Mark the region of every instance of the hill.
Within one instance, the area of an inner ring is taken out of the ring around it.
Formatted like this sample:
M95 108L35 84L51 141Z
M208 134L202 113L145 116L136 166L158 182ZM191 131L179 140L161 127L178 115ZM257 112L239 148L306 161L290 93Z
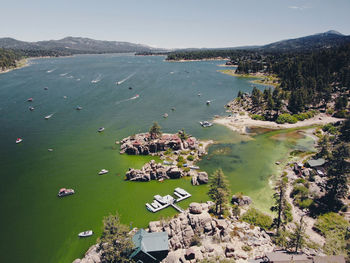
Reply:
M94 53L96 54L101 53L119 53L138 52L155 51L159 50L148 46L140 44L136 44L127 42L113 41L106 41L96 40L88 38L76 37L68 37L58 40L53 40L33 42L29 42L21 41L11 38L0 38L0 48L8 49L19 50L25 53L30 56L39 52L37 51L42 51L44 53L51 52L55 52L59 55L83 54Z

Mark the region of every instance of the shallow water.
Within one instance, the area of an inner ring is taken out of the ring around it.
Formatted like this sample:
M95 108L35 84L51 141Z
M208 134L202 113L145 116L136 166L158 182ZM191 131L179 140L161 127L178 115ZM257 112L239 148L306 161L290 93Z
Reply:
M152 157L119 155L119 146L114 142L129 135L148 130L153 121L158 121L164 132L174 132L183 128L189 133L201 139L214 139L218 143L209 148L209 155L199 163L201 169L211 172L220 167L229 178L233 192L241 191L253 197L254 204L267 212L272 192L269 182L270 176L276 173L275 161L280 159L289 149L311 147L310 138L273 137L276 132L270 132L259 135L250 140L221 126L204 129L197 122L210 119L215 115L226 115L224 105L240 91L247 92L253 88L246 79L239 79L217 72L219 61L179 63L168 63L163 61L164 57L137 57L130 55L89 55L65 58L39 59L31 61L31 66L0 75L0 162L1 166L0 205L1 209L0 226L1 262L69 262L82 255L89 246L94 243L101 231L103 217L118 210L123 222L131 226L145 227L149 221L173 215L177 212L170 207L154 215L147 211L145 205L156 194L171 194L175 187L181 187L193 194L191 198L180 203L181 208L186 208L190 202L208 200L206 186L191 186L189 178L161 182L135 183L124 181L125 172L130 167L139 168ZM74 188L77 194L61 199L57 198L57 192L61 187ZM96 234L91 238L79 239L76 234L92 228ZM102 176L96 175L103 167L111 171ZM16 137L21 137L25 140L20 144L15 144ZM106 127L103 133L96 132L99 127ZM43 118L50 114L54 114L48 121ZM29 105L36 107L33 112L28 110ZM161 116L165 113L170 114L166 120ZM213 101L210 106L205 105L207 100ZM81 111L74 110L78 106L84 107ZM29 97L34 98L33 102L26 102ZM115 83L125 80L119 86ZM171 107L177 108L173 113Z

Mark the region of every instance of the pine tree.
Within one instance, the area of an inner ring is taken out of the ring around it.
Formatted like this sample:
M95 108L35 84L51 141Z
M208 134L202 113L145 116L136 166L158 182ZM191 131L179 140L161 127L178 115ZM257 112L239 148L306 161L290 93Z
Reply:
M298 253L298 250L302 248L305 243L306 236L305 235L305 227L303 221L303 216L301 216L300 221L300 222L295 224L295 227L294 232L291 233L289 239L290 237L289 243L289 247L294 249L294 253Z
M101 256L101 263L129 263L134 261L128 258L132 252L133 248L133 244L130 236L128 227L120 223L120 219L117 213L114 215L110 215L104 218L103 222L104 228L101 237L98 241L100 250L102 251Z
M151 138L156 139L154 138L158 138L162 135L161 128L158 124L157 122L154 122L152 126L149 131L149 133L151 137Z
M229 188L229 184L222 170L220 169L219 169L213 173L210 177L209 186L209 190L208 194L210 198L212 198L215 204L215 215L219 215L223 214L225 207L229 200L230 191Z

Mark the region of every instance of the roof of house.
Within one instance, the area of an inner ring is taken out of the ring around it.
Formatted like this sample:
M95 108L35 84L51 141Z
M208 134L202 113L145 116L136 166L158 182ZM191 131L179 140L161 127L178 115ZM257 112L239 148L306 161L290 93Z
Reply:
M140 229L133 237L132 239L135 247L135 250L130 257L132 258L133 257L141 251L142 251L147 254L149 253L147 252L162 251L166 251L169 249L168 246L168 236L167 232L157 232L149 233L144 230L145 229Z
M308 162L308 164L311 166L309 167L314 167L321 166L325 163L325 159L321 158L315 160L314 159L310 159Z
M290 254L280 251L276 252L267 253L266 256L269 260L270 262L277 263L288 263L292 261L296 263L312 263L312 260L308 259L308 257L304 254Z
M339 255L337 256L316 256L313 258L313 262L316 263L344 263L346 262L344 256L339 256Z

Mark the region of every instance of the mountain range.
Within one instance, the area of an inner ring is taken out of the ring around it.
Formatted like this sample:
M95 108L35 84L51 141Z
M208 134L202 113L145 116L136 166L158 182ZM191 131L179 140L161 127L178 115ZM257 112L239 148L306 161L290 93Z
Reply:
M68 37L58 40L54 40L31 42L20 41L12 38L0 38L0 48L20 50L27 54L39 54L58 55L111 53L144 52L165 52L168 50L155 48L145 45L127 42L113 41L104 41L87 38L77 37ZM346 43L350 43L350 37L333 30L326 32L298 38L284 40L261 46L248 46L238 47L214 48L215 50L236 49L259 50L268 51L289 51L308 50L322 48L327 48ZM181 49L181 51L206 50L213 50L213 48L210 49L197 49Z

